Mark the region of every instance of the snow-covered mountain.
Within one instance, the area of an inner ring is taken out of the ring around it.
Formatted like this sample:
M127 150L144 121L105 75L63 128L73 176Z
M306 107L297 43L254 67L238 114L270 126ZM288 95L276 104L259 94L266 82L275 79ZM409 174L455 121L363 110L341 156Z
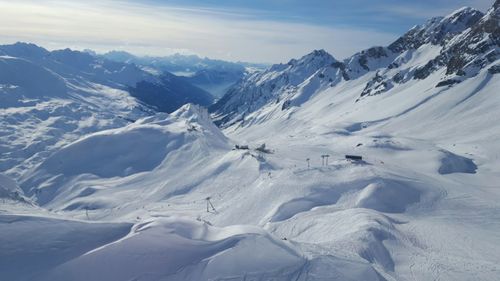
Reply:
M292 60L287 64L283 64L275 65L263 72L258 72L251 75L232 87L218 102L209 108L216 113L219 124L232 123L244 120L247 114L263 108L268 103L280 104L284 110L291 105L298 105L308 99L311 95L320 90L330 86L342 79L342 74L341 63L336 60L329 54L323 50L317 50L297 60Z
M11 99L1 124L2 160L14 158L23 163L0 178L0 277L10 280L334 280L494 280L500 276L500 205L499 174L500 126L496 117L500 108L499 39L500 0L485 14L470 8L461 8L447 17L437 18L415 27L387 47L372 47L340 62L323 49L245 77L208 111L199 105L185 105L171 113L143 113L141 105L126 92L101 84L91 100L88 92L72 95L85 101L85 106L111 106L125 118L108 119L107 115L91 115L95 123L112 120L81 135L84 126L64 118L82 111L64 98L72 84L49 69L28 62L25 72L51 82L54 88L40 95L59 94L44 107L22 92L45 85L43 81L23 80L26 88L4 85L1 91L19 93L19 99ZM29 144L38 158L9 150L12 144ZM76 131L69 137L53 129L60 122ZM44 113L50 109L60 114L58 119ZM362 156L362 160L347 160L346 155ZM28 61L3 55L2 61L17 60ZM44 143L56 143L51 146L35 145L41 138Z
M491 68L489 72L496 72L497 67L499 37L498 18L498 9L490 9L486 15L479 11L471 8L462 8L446 17L434 18L422 25L416 26L387 47L374 47L357 53L341 62L336 60L323 50L315 51L298 60L292 60L286 65L275 65L267 70L248 77L233 87L227 94L211 107L218 124L225 126L242 123L255 122L256 111L264 111L261 116L269 119L269 112L272 107L278 117L282 115L277 108L285 110L293 106L299 106L315 94L323 91L328 87L335 87L341 82L345 83L355 81L364 86L356 100L390 91L397 92L418 80L427 85L431 81L426 79L432 74L445 69L435 86L449 86L475 76L484 68Z
M119 63L101 59L87 53L69 50L48 51L33 44L17 43L0 46L0 128L2 135L0 142L0 151L2 155L0 162L0 171L18 175L37 164L52 152L67 143L73 141L86 134L106 129L120 127L157 111L171 112L189 102L205 105L209 105L213 100L208 93L171 74L159 76L152 75L131 64Z

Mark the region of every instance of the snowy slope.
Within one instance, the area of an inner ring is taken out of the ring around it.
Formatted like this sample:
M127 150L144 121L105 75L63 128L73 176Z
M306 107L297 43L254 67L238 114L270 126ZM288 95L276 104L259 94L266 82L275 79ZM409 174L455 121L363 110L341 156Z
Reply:
M0 266L2 277L11 280L178 280L227 280L227 278L267 278L271 276L277 280L289 280L298 276L305 262L293 246L273 238L263 230L248 226L235 226L224 228L213 227L199 221L173 217L144 222L133 225L122 223L94 223L28 216L10 215L0 215L0 225L2 232L0 247ZM34 237L25 232L28 229L37 233Z
M24 59L9 57L0 57L0 72L5 71L0 84L0 121L1 127L0 150L2 154L0 169L13 175L17 176L41 161L51 152L68 142L75 140L85 134L108 128L124 126L131 120L147 114L147 109L141 105L125 91L94 83L84 80L78 80L78 84L69 82L64 78L50 70Z
M33 44L18 43L11 45L0 45L0 152L3 156L0 160L0 170L16 177L39 163L58 148L87 134L111 128L121 127L139 118L153 114L156 110L173 111L184 104L190 102L208 105L213 101L209 94L173 75L156 76L142 70L134 65L103 60L86 53L64 49L50 52Z
M8 190L16 190L40 206L10 203L0 205L0 269L9 280L29 280L34 275L43 280L126 280L497 280L500 275L500 204L499 174L500 128L496 116L500 107L498 63L498 15L499 1L485 14L466 8L413 29L394 45L366 50L343 62L338 61L324 51L316 51L300 59L253 74L232 89L212 109L222 130L213 124L207 111L198 106L187 105L172 113L144 117L123 127L97 132L64 144L54 153L15 179L18 183L7 180ZM33 262L23 272L16 266L25 259ZM345 154L362 155L363 161L348 161ZM477 43L485 48L462 49ZM454 57L465 54L459 64ZM34 230L40 233L40 238L30 235ZM330 155L327 164L320 155ZM455 78L457 83L441 83Z
M444 87L455 84L477 75L480 70L490 68L495 71L498 58L498 9L491 9L485 16L479 11L469 8L462 8L446 17L434 18L424 24L413 28L387 47L375 47L359 52L341 62L336 60L324 51L315 51L298 60L292 60L286 65L275 65L267 70L248 77L235 86L222 98L210 108L217 122L225 127L233 125L246 125L275 117L280 118L288 115L287 108L299 107L313 96L329 87L340 88L348 81L355 81L355 85L363 85L356 100L385 93L391 90L399 91L423 79L422 84ZM428 79L430 75L446 69L438 81Z
M187 168L180 164L188 164L188 160L198 164L219 150L229 148L226 137L211 123L207 111L195 105L186 105L171 115L161 114L141 119L132 124L121 128L104 131L89 135L64 147L53 154L34 170L29 172L20 179L22 187L27 194L34 195L37 199L38 203L42 205L50 203L56 197L65 197L54 201L65 203L67 209L97 208L101 205L106 206L108 199L103 198L102 202L95 202L95 207L85 205L86 196L99 196L101 191L105 193L113 192L105 189L104 178L115 186L117 181L136 182L141 178L153 177L147 173L159 173L162 167L167 166L167 173L173 172L173 161L179 161L177 169ZM157 181L166 181L169 177L160 177ZM97 186L92 187L91 181L96 181ZM84 180L88 182L83 185L78 182ZM119 205L124 202L108 202Z

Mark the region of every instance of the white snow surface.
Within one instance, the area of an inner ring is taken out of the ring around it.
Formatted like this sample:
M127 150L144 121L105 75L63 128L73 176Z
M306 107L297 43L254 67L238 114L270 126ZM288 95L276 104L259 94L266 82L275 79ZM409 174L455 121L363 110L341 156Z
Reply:
M6 118L0 119L2 161L13 158L11 145L32 144L38 138L54 145L50 153L33 145L31 154L18 154L19 163L31 163L0 175L0 279L7 280L320 280L500 280L500 124L497 117L500 106L500 76L487 71L497 60L482 68L477 75L452 86L437 87L446 69L440 68L424 79L408 79L380 94L358 99L377 69L347 81L340 79L324 84L321 77L338 77L338 73L317 72L318 66L336 64L336 60L320 51L287 65L279 65L266 72L253 74L247 87L251 97L259 92L258 84L265 87L266 100L254 99L252 112L221 130L215 126L204 108L188 104L171 114L157 114L115 126L94 126L92 130L59 140L60 134L51 135L47 129L55 120L41 118L39 108L61 110L62 125L66 115L80 112L71 101L53 99L45 103L32 102L20 92L17 101L28 104L0 109ZM439 49L428 43L390 59L399 62L399 69L388 69L383 75L408 74L438 54ZM110 90L101 85L93 96L77 106L127 104L120 94L99 95ZM290 85L289 100L292 106L283 108L283 100L271 101L273 84L285 96ZM23 91L3 81L0 94ZM362 155L363 161L345 160L347 154ZM87 122L104 122L102 116L95 116ZM236 149L235 145L248 145L250 149ZM298 62L308 62L306 68L297 67ZM322 162L321 155L329 155L328 162ZM13 118L18 123L4 123ZM36 156L38 161L25 161ZM75 128L85 128L79 122ZM13 59L2 57L8 63ZM266 150L258 149L264 143Z
M244 127L229 127L222 132L212 124L205 109L188 104L172 114L162 114L141 119L124 127L91 134L62 148L18 180L26 195L51 212L39 214L38 207L21 206L11 203L2 206L2 245L17 245L0 252L0 260L5 261L16 252L18 261L28 256L33 265L26 270L13 269L13 263L0 263L8 267L8 280L28 280L35 275L41 280L206 280L421 280L494 280L500 275L499 256L500 205L498 143L500 127L490 116L500 105L496 91L499 81L485 71L476 78L447 89L426 87L424 82L416 83L401 91L373 97L369 101L353 102L359 92L355 82L347 82L319 93L285 117L277 115ZM18 234L38 228L46 229L46 234L30 238L30 243L20 243ZM360 163L343 160L345 154L358 154L364 157ZM33 246L47 247L46 254L31 254ZM254 150L263 143L273 152L268 154ZM248 144L250 150L233 150L233 144ZM321 165L321 154L330 154L328 166ZM76 247L71 241L85 239L86 244ZM59 237L66 237L67 244L59 244ZM103 235L91 235L97 228ZM207 196L213 206L207 208ZM309 169L305 158L311 158Z

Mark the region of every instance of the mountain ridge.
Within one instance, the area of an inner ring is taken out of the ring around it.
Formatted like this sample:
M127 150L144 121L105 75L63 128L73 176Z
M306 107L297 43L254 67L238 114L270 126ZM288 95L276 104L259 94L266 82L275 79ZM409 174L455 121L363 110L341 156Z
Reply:
M299 106L306 100L325 89L325 85L333 87L340 83L359 79L371 75L356 101L367 97L381 94L398 87L413 79L424 80L432 73L444 67L446 71L441 80L436 86L451 86L477 74L479 70L496 61L499 52L498 9L493 6L486 14L469 7L463 7L444 17L436 17L421 25L417 25L386 47L374 47L361 51L342 61L332 60L330 66L307 63L308 66L315 67L315 71L305 71L302 77L296 77L300 82L289 83L292 87L274 89L272 80L279 72L283 76L292 75L293 69L286 70L283 64L274 65L264 72L250 76L230 89L226 95L209 108L218 124L225 127L240 123L248 116L259 110L263 105L280 104L282 110L295 106ZM312 74L317 71L322 81L311 84ZM322 50L310 53L302 58L310 57L327 51ZM483 46L467 48L472 44L483 44ZM298 60L291 60L287 65L293 65ZM304 90L305 84L309 84L308 89ZM497 68L492 67L492 72ZM262 75L258 79L256 75Z

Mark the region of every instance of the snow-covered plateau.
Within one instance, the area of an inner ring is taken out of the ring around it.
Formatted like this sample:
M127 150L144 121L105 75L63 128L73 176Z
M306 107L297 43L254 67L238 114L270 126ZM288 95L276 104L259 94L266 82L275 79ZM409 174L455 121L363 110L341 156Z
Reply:
M208 109L189 103L170 113L155 112L120 87L124 81L103 70L99 81L91 77L63 76L64 70L31 62L25 55L0 55L0 280L18 281L31 280L63 281L72 280L134 281L184 280L500 280L500 0L486 13L464 7L445 17L433 19L413 28L388 47L373 47L341 61L321 50L249 75L230 88L225 95ZM136 69L132 76L137 81L158 79ZM12 73L26 73L31 79L20 78ZM361 156L362 160L346 159L346 155Z

